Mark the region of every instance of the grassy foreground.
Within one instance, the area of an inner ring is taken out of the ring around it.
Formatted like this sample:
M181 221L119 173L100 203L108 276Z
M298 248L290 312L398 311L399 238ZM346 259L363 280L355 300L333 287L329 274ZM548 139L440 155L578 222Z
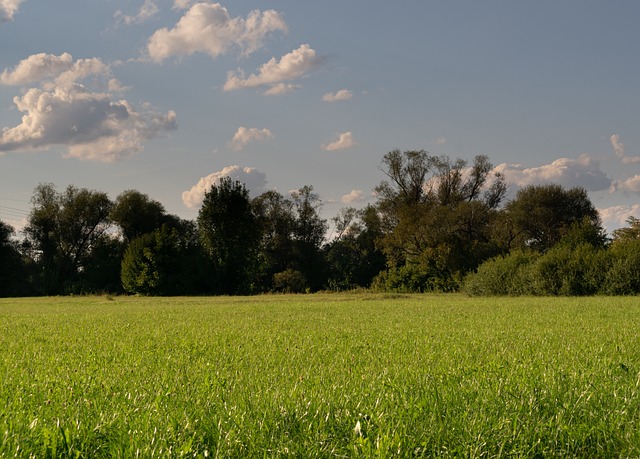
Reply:
M162 298L107 297L0 300L0 457L476 457L621 457L640 456L640 303L637 298L529 298L471 299L460 296L311 295L238 298Z

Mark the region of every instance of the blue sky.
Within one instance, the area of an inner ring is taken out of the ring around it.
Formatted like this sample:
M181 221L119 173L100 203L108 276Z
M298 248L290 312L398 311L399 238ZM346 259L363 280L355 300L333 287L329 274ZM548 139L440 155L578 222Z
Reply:
M195 219L204 190L224 174L245 182L255 195L270 188L284 193L311 184L324 202L324 217L331 218L344 206L360 207L376 201L371 191L384 178L379 166L383 154L393 149L424 149L433 154L471 159L485 153L511 184L511 197L520 186L551 182L586 188L609 230L623 225L629 214L640 218L640 116L639 1L426 1L386 2L370 0L308 2L297 0L210 2L171 0L0 0L0 219L20 228L29 211L32 191L41 182L52 182L61 190L70 184L106 192L113 198L126 189L136 189L163 203L168 212Z

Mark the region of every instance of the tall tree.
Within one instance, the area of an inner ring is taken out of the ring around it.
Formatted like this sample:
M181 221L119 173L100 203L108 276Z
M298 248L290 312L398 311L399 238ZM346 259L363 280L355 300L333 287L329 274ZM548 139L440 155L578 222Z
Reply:
M0 297L19 296L26 295L31 293L28 278L27 261L21 254L18 249L16 241L12 239L15 233L14 228L4 222L0 221Z
M198 215L198 226L203 246L210 258L213 265L215 283L218 287L218 291L225 294L248 293L251 289L252 280L255 275L257 250L260 236L258 221L252 209L249 193L244 184L226 177L220 180L218 184L212 186L210 190L205 193L203 204Z
M39 256L42 271L44 292L48 294L56 294L75 289L74 285L81 270L95 243L103 236L109 225L108 217L112 204L105 193L68 186L64 192L57 192L53 184L40 184L35 190L31 200L33 207L24 231Z
M442 277L449 286L453 277L459 278L465 272L476 267L481 261L494 254L495 250L489 236L489 229L506 191L504 179L501 175L492 172L493 167L485 155L476 156L471 167L462 158L454 161L445 156L435 157L422 150L402 152L395 150L386 154L382 160L383 171L388 178L377 187L378 197L378 209L382 216L383 235L380 239L380 244L393 270L409 264L412 268L404 271L424 277Z
M540 252L544 252L559 242L571 229L577 225L582 227L584 233L588 234L583 225L591 225L598 233L602 233L599 215L595 207L590 200L585 189L578 187L566 189L556 183L545 185L531 185L519 190L515 198L506 205L505 210L506 217L510 222L512 248L527 248Z
M328 274L327 287L331 289L348 289L356 287L369 287L375 276L385 268L386 262L384 254L376 246L376 242L381 235L381 223L377 210L372 206L368 206L360 211L353 208L345 208L333 220L336 227L336 234L334 239L324 246L325 257L328 265Z
M294 233L296 218L294 211L293 202L274 190L270 190L255 198L252 202L254 212L257 217L261 235L258 252L259 268L259 282L264 290L271 290L273 286L273 276L288 269L292 269L292 257Z
M317 290L323 286L325 270L321 249L327 229L326 220L321 218L320 211L322 206L319 196L313 192L313 186L304 186L292 193L295 215L293 256L296 264L295 268L303 274L311 290Z
M150 199L148 195L142 193L136 190L127 190L118 195L110 213L111 220L119 226L126 241L130 242L143 235L152 232L160 227L164 222L165 210L163 206L160 202Z

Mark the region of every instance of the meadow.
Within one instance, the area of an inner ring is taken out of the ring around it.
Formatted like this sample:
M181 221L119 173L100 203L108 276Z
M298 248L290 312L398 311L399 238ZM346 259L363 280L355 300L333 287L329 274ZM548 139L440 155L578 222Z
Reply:
M640 301L633 297L547 298L469 298L457 295L312 294L307 295L201 298L83 297L0 299L0 457L68 458L139 457L621 457L640 456Z

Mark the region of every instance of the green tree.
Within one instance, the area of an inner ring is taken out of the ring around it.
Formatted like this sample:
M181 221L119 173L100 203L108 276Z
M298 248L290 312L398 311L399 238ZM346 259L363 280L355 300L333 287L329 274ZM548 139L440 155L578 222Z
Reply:
M506 205L505 210L506 217L510 222L512 233L510 248L529 248L539 252L544 252L556 244L576 225L582 225L582 230L585 235L604 234L600 224L599 214L589 198L585 189L579 187L566 189L557 184L531 185L519 190L515 198ZM590 232L589 226L593 228Z
M157 201L150 199L148 195L142 193L136 190L127 190L118 195L112 208L110 214L110 219L119 226L126 241L130 242L143 235L152 232L160 227L164 222L165 210L162 204Z
M324 283L325 269L324 260L322 254L322 247L327 229L326 220L321 218L320 211L322 206L318 195L314 193L312 186L305 186L292 193L293 206L295 218L293 236L293 268L302 273L307 281L308 288L314 291L320 289Z
M224 177L206 193L198 217L198 226L203 246L212 263L214 280L218 292L226 294L249 293L252 288L252 283L256 275L257 251L260 240L258 221L253 211L249 197L249 193L244 184Z
M633 216L630 216L627 220L628 227L619 228L613 231L613 242L628 242L636 240L640 240L640 219Z
M101 238L110 225L108 217L112 204L106 193L68 186L64 192L57 192L53 184L40 184L35 190L31 200L33 207L24 231L37 254L42 271L44 294L57 294L72 291L77 288L78 273L84 268L85 262L90 255L96 242Z
M374 279L384 268L386 264L386 259L383 253L376 246L376 242L381 235L381 222L376 209L372 206L368 206L360 211L353 208L344 208L334 220L337 235L324 248L328 272L327 287L331 289L348 289L356 287L369 287Z
M258 252L259 270L258 268L259 283L263 290L267 291L273 288L274 275L290 269L293 264L292 255L294 242L294 231L296 219L293 208L293 202L274 190L270 190L260 195L252 201L253 211L257 218L260 231L260 242Z
M383 276L383 285L389 279L411 279L411 286L422 281L418 279L431 279L427 283L435 288L448 290L457 284L464 273L478 266L481 262L497 253L497 248L491 237L492 222L497 218L496 210L504 197L506 187L503 176L492 172L493 167L485 155L476 156L471 167L461 158L454 161L445 156L435 157L424 151L409 151L402 153L395 149L383 158L383 171L387 177L376 189L378 193L378 209L382 216L382 235L379 244L386 256L391 270L410 265L397 275L392 273Z
M4 222L0 221L0 297L23 296L34 292L29 282L29 277L28 260L20 254L18 243L12 238L15 234L14 228Z

